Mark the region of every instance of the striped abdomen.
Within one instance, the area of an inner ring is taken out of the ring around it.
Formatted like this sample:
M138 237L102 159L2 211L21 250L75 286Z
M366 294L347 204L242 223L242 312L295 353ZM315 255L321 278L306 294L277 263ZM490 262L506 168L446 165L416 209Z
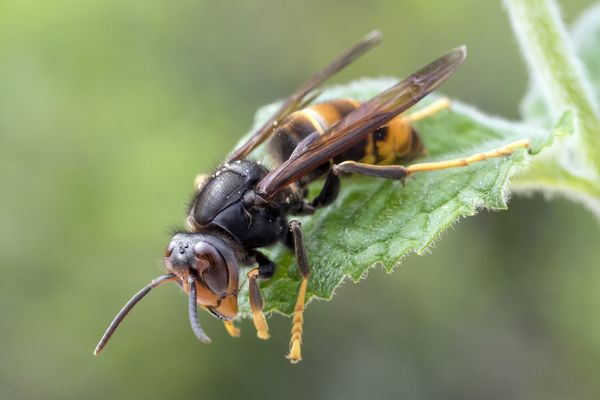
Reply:
M422 154L424 150L422 142L415 130L403 116L397 116L386 125L376 130L365 139L334 158L335 163L351 160L369 164L395 164L410 160ZM280 163L288 159L298 144L306 137L314 132L322 133L360 105L357 100L349 99L339 99L328 102L314 105L295 112L289 116L273 135L269 145L269 149L276 162ZM326 172L330 165L319 168L313 176Z

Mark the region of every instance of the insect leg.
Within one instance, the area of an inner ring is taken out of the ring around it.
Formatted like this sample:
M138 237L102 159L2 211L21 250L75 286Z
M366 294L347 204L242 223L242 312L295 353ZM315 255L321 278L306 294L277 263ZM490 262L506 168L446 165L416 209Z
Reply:
M420 110L407 115L405 117L410 123L422 120L439 112L450 107L452 102L447 98L443 98L434 102Z
M365 164L352 161L346 161L333 166L333 171L338 174L343 172L390 179L397 179L401 180L416 172L432 171L467 166L473 163L493 158L501 157L510 155L515 150L519 148L529 148L529 140L522 139L501 147L485 152L479 153L466 157L437 162L415 164L408 166L394 165L388 166Z
M305 298L310 271L310 267L305 250L302 232L300 222L296 220L292 220L289 224L290 230L293 240L297 266L302 278L294 310L293 323L291 331L290 350L287 358L293 363L297 363L302 359L301 354L301 350L303 327L303 314L305 303Z
M231 337L238 337L242 334L239 328L235 326L234 322L230 320L225 320L224 323L225 328Z
M328 173L324 184L320 192L315 199L311 202L306 199L303 199L298 209L294 210L293 215L312 215L316 209L326 206L334 202L339 193L340 185L340 177L330 169ZM293 241L288 244L293 248Z
M250 303L253 315L254 324L257 331L257 337L265 340L271 336L268 331L268 326L263 311L264 302L257 281L259 274L259 267L256 267L248 272L249 291Z
M340 185L340 178L338 174L334 173L331 168L328 173L324 184L320 192L315 199L311 202L312 207L317 208L329 205L336 199L339 193Z
M263 312L264 301L257 280L258 278L267 279L273 275L276 265L263 254L255 250L254 254L259 266L253 269L248 272L249 292L250 304L253 315L253 319L257 333L257 337L265 340L270 338L270 336L267 322Z

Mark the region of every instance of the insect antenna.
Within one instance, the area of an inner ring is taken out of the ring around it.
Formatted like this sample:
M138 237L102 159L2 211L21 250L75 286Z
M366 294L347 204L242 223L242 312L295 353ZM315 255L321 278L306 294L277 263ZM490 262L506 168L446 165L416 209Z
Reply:
M175 274L170 273L158 277L153 280L130 299L115 317L107 329L94 350L94 355L98 355L105 346L122 321L136 304L149 293L152 289L161 285L164 283L177 279Z
M197 306L196 281L194 277L190 276L188 279L189 288L189 297L188 310L191 327L195 335L201 343L209 344L211 340L206 334L203 330L198 319Z

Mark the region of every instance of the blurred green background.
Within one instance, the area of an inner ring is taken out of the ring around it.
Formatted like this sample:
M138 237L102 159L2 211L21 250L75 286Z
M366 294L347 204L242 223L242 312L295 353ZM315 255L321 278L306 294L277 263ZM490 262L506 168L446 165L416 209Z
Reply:
M131 295L162 271L161 260L170 227L181 223L194 175L216 165L251 124L253 113L260 106L289 93L301 81L372 28L383 30L385 43L333 80L338 83L362 76L403 75L462 42L469 47L469 60L444 88L445 93L495 114L518 119L518 104L527 86L526 70L499 2L451 1L257 1L241 3L179 0L160 2L126 0L62 1L6 0L0 3L0 198L0 399L263 398L312 398L575 399L600 398L600 256L598 222L580 206L558 199L549 203L539 196L513 199L509 212L485 213L457 224L425 257L410 256L393 275L376 269L360 285L346 284L338 290L334 301L314 303L307 312L303 363L291 367L285 359L290 321L277 315L271 319L272 340L259 342L249 321L242 323L243 338L229 339L220 322L202 313L202 321L214 344L199 346L189 329L185 298L176 287L161 288L148 297L124 324L102 357L93 358L92 350L109 321ZM592 1L570 0L562 5L566 20L572 22Z

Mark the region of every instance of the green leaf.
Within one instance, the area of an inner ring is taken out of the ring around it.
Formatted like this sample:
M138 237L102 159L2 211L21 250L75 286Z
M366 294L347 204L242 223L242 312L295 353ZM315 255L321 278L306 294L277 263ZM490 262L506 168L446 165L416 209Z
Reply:
M462 217L473 215L482 208L499 210L506 208L508 181L511 175L526 167L530 157L525 150L517 150L511 156L487 160L467 167L442 171L418 173L412 176L403 184L397 181L359 177L350 177L343 180L340 196L333 205L318 211L314 216L301 218L312 273L308 289L308 298L330 299L335 289L348 277L355 282L365 276L370 268L382 264L389 272L399 265L402 258L411 253L423 254L442 232ZM431 156L419 161L443 160L493 149L518 139L529 138L532 143L532 153L536 153L548 142L549 134L537 129L486 116L474 109L456 102L451 108L416 124ZM289 314L293 311L300 279L291 253L280 245L267 251L278 266L275 276L262 284L266 310ZM335 86L325 90L317 101L343 97L365 100L393 85L397 81L388 79L364 79L341 86ZM261 125L276 108L275 104L263 108L257 112L255 126ZM240 296L240 308L243 314L249 316L246 284ZM317 193L322 183L316 181L311 188L311 194ZM422 107L436 99L431 95L415 108ZM268 158L263 148L254 153L257 158Z
M542 191L548 196L559 194L584 205L596 216L600 216L600 186L597 181L591 180L572 171L577 171L573 164L578 154L565 152L565 146L560 142L577 129L576 124L576 119L573 112L568 111L560 118L547 145L550 148L546 150L532 162L527 170L517 176L511 183L511 190L518 194L526 194L536 191ZM553 142L559 142L556 146L551 146Z

